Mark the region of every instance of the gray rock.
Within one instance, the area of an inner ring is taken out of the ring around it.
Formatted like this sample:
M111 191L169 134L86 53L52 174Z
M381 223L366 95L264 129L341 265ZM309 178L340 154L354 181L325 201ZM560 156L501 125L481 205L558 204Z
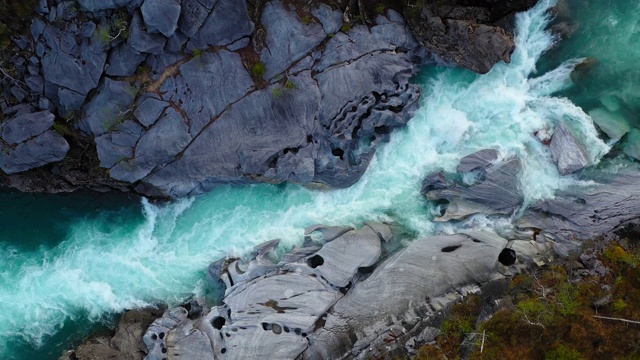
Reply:
M39 112L22 114L8 120L4 124L2 128L2 139L9 144L18 144L43 133L52 127L55 119L55 115L48 111L41 111Z
M168 108L164 113L164 116L160 119L146 132L142 136L138 142L135 151L135 158L129 161L121 161L111 169L110 174L112 178L123 181L130 182L134 182L149 174L155 167L165 164L175 159L178 154L185 149L191 140L186 122L182 115L172 108Z
M586 151L583 144L579 141L568 127L562 123L561 123L556 126L550 145L550 150L554 160L556 163L560 174L564 176L578 171L589 165L588 153Z
M194 46L198 48L209 46L222 46L227 45L243 37L251 36L254 26L250 19L247 9L247 2L243 1L239 2L234 0L219 0L215 2L215 6L203 24L195 35L191 40ZM211 1L201 1L206 7L211 6Z
M313 255L310 259L315 258L323 263L321 265L313 266L316 274L324 279L333 286L337 288L345 287L351 283L359 269L369 267L375 264L381 255L381 247L380 240L375 232L370 227L363 227L362 229L350 231L323 246L318 252Z
M328 226L321 224L315 224L317 225L312 225L306 228L304 234L309 235L316 231L322 234L324 242L328 242L331 241L354 229L353 227L345 226Z
M323 327L315 331L309 347L304 354L304 359L340 359L348 352L352 357L361 353L366 358L370 342L379 337L384 338L389 329L389 323L414 323L422 319L419 309L430 307L429 299L433 299L448 293L453 288L458 288L467 284L482 283L488 280L496 267L498 256L507 243L505 239L490 233L470 233L466 235L436 236L413 241L404 249L383 261L365 281L355 283L348 293L334 305ZM424 310L423 314L433 313L433 310Z
M94 22L90 21L86 21L85 23L84 21L80 27L79 32L80 35L86 38L91 38L95 32L97 28L96 24Z
M637 160L640 160L640 130L635 129L631 129L624 142L623 148L623 152L627 155Z
M443 221L463 219L474 214L497 214L508 215L512 214L521 206L524 199L519 189L519 177L522 171L520 159L516 158L506 159L501 162L495 163L497 154L492 150L483 150L477 153L472 154L462 159L459 169L474 172L473 177L474 181L471 185L460 182L449 182L442 173L431 174L423 184L423 189L428 199L434 201L443 207L441 214L436 220Z
M246 179L255 180L268 177L278 182L287 181L292 177L291 167L278 171L278 158L286 152L296 152L301 156L301 149L314 146L308 143L308 135L313 132L319 104L319 93L309 73L304 73L290 79L299 86L296 90L283 91L279 98L273 96L274 88L280 89L280 85L273 85L269 88L251 93L227 109L212 123L202 132L184 152L181 158L165 167L149 178L145 179L149 184L160 189L171 190L172 196L183 196L193 191L200 192L205 191L217 182L233 179ZM307 162L314 162L310 156L299 161L294 176L300 176L313 169L306 166ZM221 96L230 96L219 89L208 88L206 92L221 91ZM202 73L196 73L196 77L203 78ZM196 112L200 108L194 107Z
M266 49L260 54L260 58L266 67L265 79L268 79L284 71L296 61L301 59L313 50L326 36L320 25L314 22L307 24L302 23L295 11L288 11L280 1L274 1L266 4L262 14L261 20L266 32Z
M40 94L43 92L44 88L44 83L43 78L39 75L29 75L25 76L25 82L31 91L32 92L36 94Z
M3 146L0 152L0 168L7 174L11 174L24 171L35 168L64 159L70 147L64 138L53 130L49 130L25 142L21 143L14 149Z
M179 22L179 28L187 37L193 37L207 18L215 3L215 1L204 2L204 3L198 0L183 0L181 4L181 12Z
M131 2L131 0L78 0L78 2L83 9L91 12L95 12L101 10L105 10L116 9L125 6Z
M130 28L130 33L127 42L131 48L141 53L159 54L163 52L166 42L166 38L160 34L149 34L144 28L144 24L142 18L138 13L134 13L129 30Z
M82 106L86 98L86 96L72 90L64 88L61 88L57 93L59 108L60 113L64 114L68 114L69 112L79 110Z
M515 47L513 34L504 28L495 25L496 21L518 11L524 11L536 4L535 0L499 2L476 2L469 6L440 3L426 3L411 7L405 7L404 15L413 32L422 45L445 60L480 73L487 73L494 64L500 61L510 62L510 57Z
M333 10L329 5L320 3L317 8L312 9L312 15L319 19L326 34L331 34L335 33L341 29L343 22L343 15L341 11L337 10Z
M164 110L170 105L166 102L151 96L147 96L140 99L138 103L139 104L133 113L136 118L143 126L148 127L154 124L161 115Z
M181 10L180 0L145 0L141 7L141 13L149 33L159 32L167 37L171 37L177 28Z
M106 69L106 74L112 76L132 76L136 71L139 65L145 60L146 56L134 50L126 43L122 43L121 45L111 50L108 61L108 65Z
M623 137L631 129L625 118L621 115L602 108L598 108L593 110L589 111L589 115L598 126L612 141L617 141Z
M223 50L215 53L205 53L180 66L180 76L168 80L161 89L164 100L170 100L176 104L182 104L181 107L189 119L190 134L195 137L209 123L227 109L229 105L234 103L246 95L253 85L253 81L243 65L240 56L234 53ZM208 96L201 96L197 94L208 94ZM228 83L227 79L235 79Z
M94 97L83 109L84 116L78 124L79 129L88 134L92 134L98 136L111 131L114 127L123 122L130 113L138 89L123 81L114 81L109 78L105 78Z
M42 59L43 74L46 81L72 90L80 94L85 95L97 86L103 72L107 56L102 46L98 42L83 38L78 41L74 34L60 30L55 27L47 27L44 31L43 36L50 50Z
M619 226L635 218L640 209L640 203L638 199L640 192L640 169L637 164L630 164L625 167L609 171L602 171L587 177L583 175L582 179L591 181L592 186L576 185L557 192L554 198L540 201L529 207L515 225L522 229L533 229L537 235L535 239L539 242L543 242L548 239L554 241L554 249L562 255L566 255L568 251L576 248L582 241L595 238L610 232Z

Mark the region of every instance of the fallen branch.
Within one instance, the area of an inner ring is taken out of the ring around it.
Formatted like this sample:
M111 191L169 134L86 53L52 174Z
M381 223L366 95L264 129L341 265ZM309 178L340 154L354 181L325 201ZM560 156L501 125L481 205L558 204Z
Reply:
M484 353L483 352L484 347L485 339L486 330L483 330L483 335L481 345L480 353Z
M592 316L595 318L611 320L621 321L623 322L636 324L640 324L640 321L636 321L619 318L607 317L595 315Z

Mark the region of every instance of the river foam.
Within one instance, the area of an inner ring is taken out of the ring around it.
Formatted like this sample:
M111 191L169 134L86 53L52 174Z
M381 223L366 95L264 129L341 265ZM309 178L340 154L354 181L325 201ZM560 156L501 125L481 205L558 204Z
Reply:
M577 61L569 61L547 75L535 73L537 60L555 43L553 36L544 31L549 21L547 10L555 1L542 0L535 8L517 16L517 47L510 64L497 64L488 74L479 76L462 69L426 68L418 79L424 90L422 105L406 128L393 134L390 143L382 145L363 178L348 190L312 191L293 185L220 186L204 196L158 206L143 199L139 209L106 212L100 216L80 219L70 226L64 240L52 247L22 251L8 245L19 239L3 239L0 248L0 353L11 354L17 344L26 343L34 347L50 344L52 337L71 321L105 321L111 314L156 303L177 304L204 291L204 271L209 263L228 254L240 255L257 244L277 237L288 247L300 243L304 227L317 223L336 225L357 225L366 220L395 221L420 236L439 231L430 220L430 207L419 193L422 178L431 171L441 170L454 171L460 158L483 148L498 148L502 157L521 156L525 171L520 185L527 201L553 196L556 190L576 181L573 177L560 177L547 148L533 134L537 131L551 128L560 121L568 123L587 145L592 162L596 164L608 147L599 139L589 116L566 99L554 97L554 93L571 86L570 74Z

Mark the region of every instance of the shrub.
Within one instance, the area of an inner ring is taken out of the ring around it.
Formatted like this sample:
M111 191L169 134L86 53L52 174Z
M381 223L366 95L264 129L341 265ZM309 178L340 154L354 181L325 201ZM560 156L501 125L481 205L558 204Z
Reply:
M256 78L263 78L266 72L266 67L264 63L260 62L259 62L253 66L251 71L253 76Z

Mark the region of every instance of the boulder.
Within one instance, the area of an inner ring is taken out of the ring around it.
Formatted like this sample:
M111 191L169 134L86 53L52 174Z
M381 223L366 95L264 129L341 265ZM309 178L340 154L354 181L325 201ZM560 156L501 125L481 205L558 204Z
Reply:
M180 16L181 10L180 0L145 0L140 8L141 10L142 17L149 33L153 33L157 32L161 33L168 38L173 35L178 26L178 20Z
M624 142L623 148L623 152L627 155L637 160L640 160L640 130L635 129L631 129Z
M144 27L144 23L141 16L136 12L133 16L129 29L130 33L127 39L127 43L131 48L140 53L161 54L163 51L166 44L167 40L162 34L151 34L146 31Z
M66 140L56 132L52 130L48 130L33 138L19 144L14 148L1 146L0 157L0 168L7 174L11 174L39 167L55 162L63 160L70 148Z
M191 39L193 46L200 48L211 46L222 46L230 44L239 39L251 35L254 29L254 25L251 21L248 12L246 0L240 2L233 0L219 0L215 2L215 6L202 25ZM211 6L212 1L199 1L206 8Z
M78 2L83 9L89 12L95 12L101 10L107 10L116 9L128 5L132 0L78 0Z
M281 1L277 0L266 4L262 14L261 21L266 31L265 48L260 55L260 59L266 67L265 79L269 79L282 72L309 53L324 40L326 35L321 25L312 20L309 24L303 23L295 11L288 11Z
M493 214L512 215L522 204L524 199L519 187L519 177L522 171L522 166L519 158L509 158L498 161L497 151L490 149L485 149L461 159L458 169L462 176L462 180L456 181L448 181L444 173L429 174L423 183L422 190L428 199L433 201L441 207L441 215L434 220L438 221L459 220L475 214L482 214L489 215Z
M578 171L589 165L589 161L588 154L582 143L577 139L573 133L564 123L561 123L556 126L550 145L550 150L554 160L556 162L560 175L568 175Z
M597 125L611 140L616 141L620 140L631 129L626 119L621 114L612 112L606 109L601 108L597 108L588 112L589 115Z

